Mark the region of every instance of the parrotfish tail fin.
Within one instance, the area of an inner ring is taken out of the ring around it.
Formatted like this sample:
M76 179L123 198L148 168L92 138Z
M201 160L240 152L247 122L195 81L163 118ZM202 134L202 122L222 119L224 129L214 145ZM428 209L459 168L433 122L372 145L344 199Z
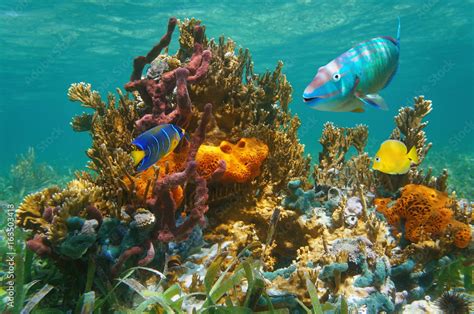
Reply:
M145 156L145 152L142 150L135 150L131 152L131 156L134 162L134 166L136 166L142 161Z
M419 162L417 154L416 148L414 145L410 150L408 154L408 157L413 164L418 164Z
M380 95L376 94L369 94L362 97L358 97L359 100L365 104L378 109L385 110L385 111L388 110L388 107L384 100Z
M401 25L400 18L398 15L398 22L397 37L397 45L399 48L400 44L400 35Z

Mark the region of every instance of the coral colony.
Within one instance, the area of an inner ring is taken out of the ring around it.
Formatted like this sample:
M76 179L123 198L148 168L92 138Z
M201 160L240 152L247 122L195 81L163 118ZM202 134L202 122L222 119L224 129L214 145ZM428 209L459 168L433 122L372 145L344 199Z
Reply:
M71 124L76 132L90 132L93 144L87 151L89 171L76 172L76 177L63 188L53 186L25 197L17 213L17 225L31 233L26 246L37 254L35 260L55 269L66 278L74 278L75 295L51 277L42 277L57 287L41 301L49 307L74 308L83 292L94 291L97 304L110 310L136 307L146 296L124 288L112 290L117 299L110 298L112 286L131 268L139 266L160 271L166 279L142 269L134 273L135 290L162 291L175 286L179 297L192 293L197 295L182 298L177 310L204 309L210 306L244 306L253 311L284 308L294 313L315 305L315 296L325 310L343 307L363 309L369 313L394 312L432 293L456 287L435 278L449 265L464 257L464 265L472 265L471 223L473 218L471 204L448 191L446 170L438 178L415 165L404 175L381 174L371 169L371 157L364 151L369 135L368 127L341 128L327 122L320 139L322 150L311 174L310 161L297 137L300 120L289 113L292 89L282 70L282 63L261 75L255 74L249 50L237 49L232 39L207 39L203 24L193 19L180 22L171 17L165 36L146 55L134 58L132 77L125 85L126 94L117 88L117 96L110 93L105 101L86 83L72 84L68 92L69 99L91 110L74 118ZM136 172L130 154L132 140L142 132L165 123L175 124L190 134L174 151L143 172ZM432 103L421 96L415 98L413 107L402 107L395 119L396 127L389 138L401 140L408 148L415 147L421 163L431 147L423 131ZM177 25L179 29L179 50L174 55L167 50ZM167 309L165 305L149 302L148 310ZM218 273L219 283L232 282L226 289L215 288ZM89 271L93 280L84 278ZM248 267L255 268L252 277Z

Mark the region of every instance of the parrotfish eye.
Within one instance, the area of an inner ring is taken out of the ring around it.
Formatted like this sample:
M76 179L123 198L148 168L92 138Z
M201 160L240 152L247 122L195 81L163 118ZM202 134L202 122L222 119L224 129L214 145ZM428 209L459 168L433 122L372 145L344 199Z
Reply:
M337 82L338 81L340 80L341 76L339 73L334 73L332 77L333 81Z
M378 162L380 162L380 157L375 157L375 161Z

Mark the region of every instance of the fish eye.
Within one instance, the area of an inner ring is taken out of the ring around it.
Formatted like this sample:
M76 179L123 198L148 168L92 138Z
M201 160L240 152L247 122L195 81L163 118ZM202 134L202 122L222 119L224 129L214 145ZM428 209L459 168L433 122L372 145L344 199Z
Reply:
M378 162L380 162L380 157L375 157L375 161Z
M339 73L334 73L332 77L333 81L337 82L338 81L340 80L341 76Z

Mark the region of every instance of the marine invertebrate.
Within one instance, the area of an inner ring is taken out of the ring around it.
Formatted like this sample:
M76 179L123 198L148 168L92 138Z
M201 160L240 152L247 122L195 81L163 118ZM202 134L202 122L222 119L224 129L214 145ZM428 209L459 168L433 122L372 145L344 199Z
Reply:
M134 172L133 162L129 154L131 150L131 142L134 137L135 122L138 118L138 112L134 100L124 96L121 91L117 88L118 98L110 93L106 104L101 98L99 92L92 90L91 84L81 83L71 85L68 91L68 97L72 101L81 103L82 107L93 109L94 113L90 114L91 128L74 129L77 131L89 131L92 137L92 145L86 152L90 160L87 166L96 173L98 177L94 177L86 173L80 173L81 178L95 183L104 189L104 193L109 201L116 203L118 208L131 199L134 195L122 178L131 176ZM72 125L76 124L74 118ZM118 211L115 215L119 215Z
M344 208L343 212L343 216L345 224L350 227L353 227L357 222L359 218L362 214L363 212L363 208L361 200L357 197L350 197L347 201Z
M390 313L395 309L393 302L385 295L378 291L374 291L376 292L370 294L367 298L365 298L359 302L358 301L358 306L365 306L367 313L379 313L383 311Z
M404 235L406 239L413 242L417 242L428 237L437 237L451 231L454 237L453 242L458 248L464 248L468 246L471 238L471 231L470 226L454 219L452 210L448 208L450 201L447 194L422 185L408 184L402 190L402 194L392 206L390 206L390 199L376 199L377 210L383 213L390 224L399 230L405 229ZM403 227L399 225L403 223Z
M322 270L318 277L319 279L327 281L331 284L334 285L334 291L337 292L341 283L341 274L347 271L349 267L347 263L343 262L341 263L333 263L329 265L325 265Z
M194 133L191 140L185 169L183 171L170 174L158 180L153 191L153 197L147 200L147 204L158 220L157 224L158 228L155 232L156 239L166 242L172 241L176 239L186 238L191 232L196 224L204 224L204 215L208 209L207 203L208 191L205 178L199 175L197 171L196 157L198 149L205 139L206 126L211 118L212 110L212 105L208 104L206 107L200 124ZM195 183L194 204L188 216L184 222L178 226L175 219L176 209L176 205L172 199L170 189L179 185L182 186L189 183Z
M218 147L207 145L201 146L196 155L196 160L199 174L208 180L219 167L219 161L222 160L226 163L226 169L220 176L218 182L232 182L243 183L248 182L256 178L260 173L260 168L263 162L268 157L268 147L262 142L255 138L242 138L235 144L225 141L221 142Z
M424 129L429 123L422 120L432 111L432 101L424 99L424 96L414 97L414 103L413 107L403 107L399 109L399 113L395 117L396 128L391 133L390 138L402 141L406 146L408 151L415 146L418 158L418 164L413 166L406 175L393 176L377 172L376 173L379 183L387 190L392 192L409 183L421 184L432 187L441 191L446 191L448 174L446 168L439 177L433 177L431 168L425 175L419 165L423 162L433 143L428 143Z
M87 218L92 215L99 219L97 216L98 212L106 214L112 214L113 204L104 198L104 190L99 186L87 180L81 179L71 180L63 190L56 187L47 188L37 193L33 194L27 196L19 207L17 217L17 224L21 227L33 231L38 234L45 235L49 241L55 243L65 238L67 234L67 219L70 217L80 217ZM93 209L90 204L94 204Z
M370 161L363 152L367 142L368 134L368 130L367 126L359 125L353 128L340 128L329 122L324 125L323 132L319 141L323 148L319 155L319 162L314 168L313 177L315 182L320 185L341 187L361 185L370 186L371 178L367 167ZM351 147L355 148L357 152L356 156L351 157L350 162L346 161L346 155Z
M446 314L465 314L470 313L471 307L472 305L469 297L461 293L454 291L445 291L435 302L436 306Z
M414 97L414 104L413 108L409 107L404 107L399 109L399 112L395 119L396 128L392 132L390 138L399 140L405 143L408 152L412 147L416 147L418 159L421 164L430 149L433 143L427 143L426 133L422 130L427 126L428 122L422 122L425 117L432 111L432 102L429 100L425 100L423 96Z
M268 148L264 143L257 139L253 138L242 138L235 145L225 140L219 146L209 145L201 145L197 151L196 156L197 172L205 179L225 183L248 183L257 177L260 173L260 168L268 155ZM133 178L138 195L142 196L150 179L155 177L160 178L168 173L172 173L183 170L187 161L186 158L189 153L189 148L185 147L179 153L173 153L159 161L156 165L160 167L157 174L154 169L148 170ZM180 192L175 190L175 194Z
M134 63L134 68L129 82L125 86L126 91L138 91L146 106L146 110L151 112L144 115L136 122L139 129L143 131L153 126L168 123L175 124L186 129L190 120L191 114L191 109L189 97L186 88L186 84L194 83L203 78L207 71L212 55L211 50L203 50L204 29L200 25L196 25L194 31L194 46L193 53L190 59L186 64L182 64L178 67L162 73L158 79L148 78L141 79L142 72L145 65L153 62L159 55L162 49L168 46L173 32L177 22L176 18L170 18L167 31L158 44L154 46L146 56L140 56L135 58ZM172 108L167 98L171 95L175 87L177 88L176 103L176 108Z
M257 179L257 185L269 191L273 188L278 189L283 188L291 178L300 179L306 179L309 165L309 158L304 156L303 146L299 142L297 131L300 123L298 118L291 116L288 106L291 101L291 86L282 72L283 63L279 62L273 71L267 71L260 75L254 73L252 59L248 50L240 49L236 50L236 45L230 38L226 41L223 36L216 40L203 40L204 45L212 52L212 57L207 74L199 84L190 85L190 95L196 107L201 111L205 103L213 102L213 114L215 118L210 127L208 141L216 145L224 140L236 143L239 139L255 137L266 144L271 153L263 165L261 174ZM192 37L194 24L199 22L195 20L188 20L180 27L184 42L189 42L188 38ZM184 46L182 53L187 50ZM293 163L285 162L289 160Z
M316 200L316 194L314 190L304 191L301 186L302 184L301 180L293 180L288 183L288 188L289 192L287 196L283 199L282 206L289 209L298 211L309 216L313 214L312 212L313 208L321 204Z

